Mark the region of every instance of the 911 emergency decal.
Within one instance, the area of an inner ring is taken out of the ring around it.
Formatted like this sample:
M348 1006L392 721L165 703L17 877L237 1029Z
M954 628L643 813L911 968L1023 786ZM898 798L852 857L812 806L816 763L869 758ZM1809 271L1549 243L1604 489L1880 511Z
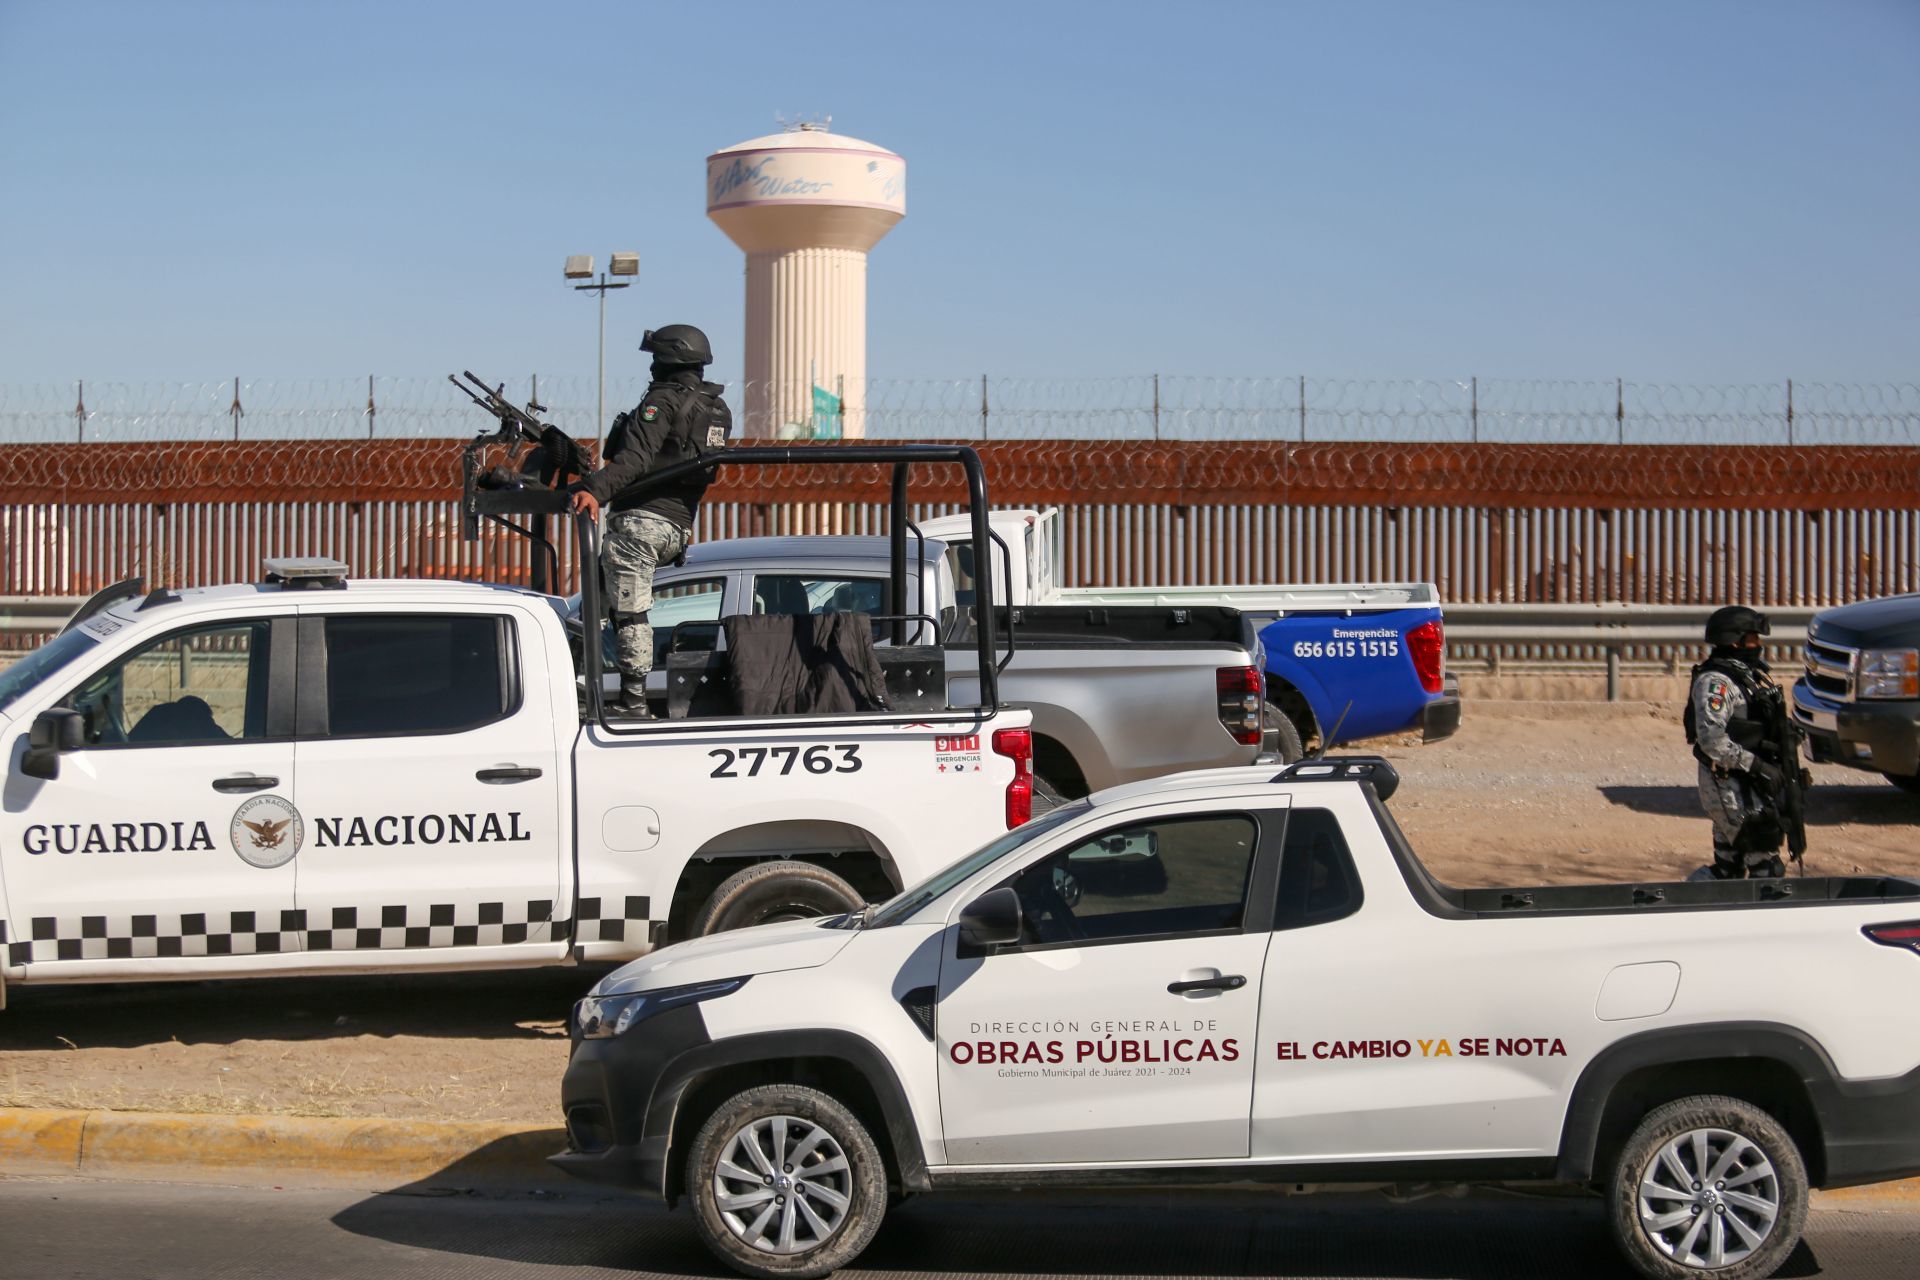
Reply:
M980 734L937 736L933 739L934 760L938 773L963 773L969 771L979 772L984 766Z
M296 855L304 838L304 825L298 810L288 801L275 795L261 795L249 799L238 807L230 825L230 838L235 851L244 862L261 869L273 869L284 865Z

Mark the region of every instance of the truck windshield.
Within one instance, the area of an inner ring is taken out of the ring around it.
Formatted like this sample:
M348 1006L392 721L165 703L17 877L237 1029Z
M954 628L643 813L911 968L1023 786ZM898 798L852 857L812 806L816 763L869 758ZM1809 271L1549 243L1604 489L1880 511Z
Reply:
M12 703L96 646L98 642L91 636L80 630L73 630L60 635L52 641L0 671L0 712L5 712Z
M1032 840L1088 812L1091 808L1090 801L1083 799L1059 807L1008 832L952 865L904 891L877 908L867 920L866 927L886 927L903 921L924 906L994 863L1016 851Z

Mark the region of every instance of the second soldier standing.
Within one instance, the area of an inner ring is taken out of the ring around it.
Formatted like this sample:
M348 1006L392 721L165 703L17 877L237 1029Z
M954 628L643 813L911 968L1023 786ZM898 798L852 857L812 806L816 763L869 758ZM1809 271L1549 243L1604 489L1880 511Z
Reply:
M647 475L724 448L733 423L720 386L703 378L713 354L706 335L695 326L678 324L647 331L640 349L653 355L650 384L638 407L617 417L605 442L602 467L574 486L572 510L597 518L603 503L609 508L600 564L614 627L622 693L615 709L628 717L647 718L646 683L655 657L649 615L657 566L679 560L688 546L698 505L711 478L711 470L697 470L632 499L620 494Z
M1797 755L1785 758L1777 744L1794 742L1790 727L1783 724L1785 701L1765 662L1762 637L1771 631L1766 615L1741 605L1717 609L1708 619L1704 637L1712 647L1709 657L1694 668L1684 723L1687 739L1699 764L1698 787L1703 807L1712 824L1714 861L1706 871L1715 879L1778 877L1785 873L1780 851L1790 819L1787 791L1804 783Z

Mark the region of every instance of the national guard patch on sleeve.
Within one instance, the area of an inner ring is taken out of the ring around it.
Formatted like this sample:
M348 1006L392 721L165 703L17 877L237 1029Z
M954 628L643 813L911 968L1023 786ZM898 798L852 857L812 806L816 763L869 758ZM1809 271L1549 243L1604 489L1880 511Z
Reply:
M1718 713L1724 708L1726 701L1727 686L1724 680L1715 680L1708 685L1708 706L1710 711Z
M655 421L659 415L659 410L658 406L652 405L645 405L641 411L641 417L643 421L650 422Z

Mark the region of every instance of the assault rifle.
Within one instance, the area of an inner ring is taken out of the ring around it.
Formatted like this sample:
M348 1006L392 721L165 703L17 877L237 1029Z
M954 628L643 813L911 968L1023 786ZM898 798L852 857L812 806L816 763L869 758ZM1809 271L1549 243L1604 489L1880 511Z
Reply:
M558 554L545 533L547 516L567 511L567 485L590 470L587 454L571 436L537 417L547 409L530 399L524 410L504 397L504 386L490 387L470 371L448 376L449 381L498 422L495 431L481 433L464 447L462 459L462 538L476 542L482 516L530 539L538 551L531 568L534 589L548 592L558 580ZM486 451L501 446L509 452L510 465L484 468ZM533 518L530 526L520 526L505 518L509 514L524 514Z
M1748 782L1761 797L1774 820L1786 835L1789 852L1803 875L1803 856L1808 846L1804 816L1806 774L1800 762L1801 732L1787 710L1785 695L1778 686L1769 686L1750 701L1748 716L1729 722L1729 737L1780 770L1781 781L1776 787L1755 776Z

